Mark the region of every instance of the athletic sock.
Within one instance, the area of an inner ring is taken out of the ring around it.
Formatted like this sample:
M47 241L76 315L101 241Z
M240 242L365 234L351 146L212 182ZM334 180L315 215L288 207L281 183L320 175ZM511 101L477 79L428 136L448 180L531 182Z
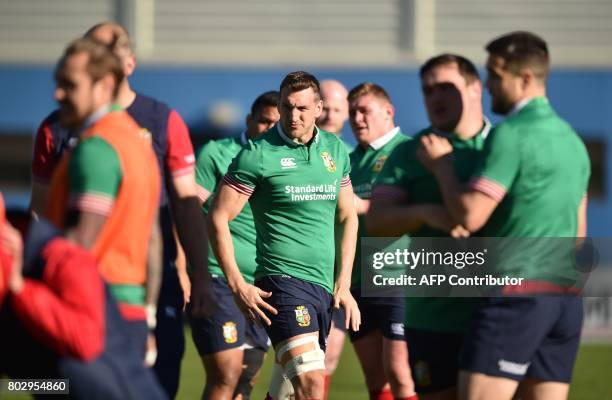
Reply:
M323 399L326 400L328 400L329 389L331 381L331 375L325 375L324 380L324 395Z
M394 400L393 394L392 393L390 389L384 389L382 390L373 390L369 391L370 399L371 400Z

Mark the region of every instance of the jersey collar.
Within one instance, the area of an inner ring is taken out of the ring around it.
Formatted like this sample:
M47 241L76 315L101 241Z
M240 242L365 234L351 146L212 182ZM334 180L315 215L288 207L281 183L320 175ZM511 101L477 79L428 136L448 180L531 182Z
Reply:
M82 131L84 131L95 123L102 118L111 111L111 105L105 105L94 112L86 119L81 130Z
M280 137L288 144L294 147L301 146L305 145L306 144L300 142L295 139L288 137L284 132L281 126L280 122L276 124L277 131ZM318 143L319 139L319 130L317 126L315 124L313 136L314 134L314 143Z
M548 99L545 97L533 97L531 98L527 98L520 101L516 104L508 114L507 117L509 117L518 113L529 104L536 101L540 102L548 103Z
M396 127L391 130L375 140L369 144L369 148L370 147L375 150L378 150L385 146L388 143L399 133L400 129L399 127Z

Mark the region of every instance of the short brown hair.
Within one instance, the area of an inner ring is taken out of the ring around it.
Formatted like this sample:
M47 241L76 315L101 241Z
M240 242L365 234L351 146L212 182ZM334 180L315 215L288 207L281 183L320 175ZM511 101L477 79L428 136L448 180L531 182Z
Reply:
M422 79L428 73L435 68L439 66L453 64L457 65L460 75L464 78L467 83L472 83L475 81L480 81L480 77L478 71L473 63L468 59L460 55L448 53L444 53L429 59L420 67L420 78Z
M499 57L504 60L504 69L518 75L522 69L527 68L531 69L536 77L544 81L549 72L549 55L547 43L540 37L530 32L521 31L517 31L506 34L491 41L485 48L490 55Z
M80 53L84 53L88 55L88 62L86 67L87 71L93 82L97 82L110 73L115 80L115 88L114 95L116 95L119 88L119 84L124 78L123 68L120 60L116 54L107 46L89 38L81 38L75 40L68 45L58 63L55 72L55 78L58 79L59 70L63 67L67 59L72 56Z
M351 89L348 95L348 102L350 103L363 96L370 94L374 96L391 104L391 100L390 97L384 89L380 86L374 83L370 82L364 82Z
M291 93L300 91L305 90L309 88L313 89L316 99L319 100L321 99L320 92L320 87L319 82L315 76L307 72L303 71L296 71L288 74L286 76L281 83L279 91L280 93L284 89L288 89Z
M104 27L109 27L111 31L112 35L111 41L103 44L107 45L113 52L131 54L133 53L133 47L127 30L122 26L114 22L109 21L105 21L92 26L84 35L85 38L90 38L95 39L94 37L97 30Z

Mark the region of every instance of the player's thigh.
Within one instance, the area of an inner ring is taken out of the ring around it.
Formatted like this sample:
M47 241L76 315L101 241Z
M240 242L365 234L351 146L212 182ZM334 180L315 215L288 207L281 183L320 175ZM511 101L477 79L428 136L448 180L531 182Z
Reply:
M378 389L383 386L387 381L382 357L383 347L382 341L383 337L381 331L372 331L367 334L352 342L356 353L360 362L369 389Z
M240 348L232 348L214 353L203 355L201 356L207 375L207 384L213 383L214 384L219 383L231 385L235 385L239 378L242 371L244 351Z
M569 383L543 381L531 378L527 378L521 382L518 392L520 400L564 400L568 398L569 390Z

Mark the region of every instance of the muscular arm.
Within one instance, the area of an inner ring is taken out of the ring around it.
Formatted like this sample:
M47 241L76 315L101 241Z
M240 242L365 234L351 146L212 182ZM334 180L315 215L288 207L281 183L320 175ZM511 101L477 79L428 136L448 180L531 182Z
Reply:
M447 139L432 134L423 136L417 154L419 159L435 176L443 196L445 206L456 223L465 227L468 231L473 232L480 230L487 221L505 194L496 187L492 190L485 190L492 184L485 180L478 181L484 190L478 190L462 187L457 179L452 160L452 147Z
M69 238L79 245L87 250L91 250L104 226L107 220L107 215L105 215L90 211L80 211L78 214L78 220L76 226L68 230L67 237Z
M226 184L222 184L217 193L209 211L208 220L208 226L212 248L219 263L228 281L229 286L233 293L238 306L251 319L258 317L270 326L270 320L260 308L264 308L273 313L277 313L275 309L264 301L261 297L270 297L271 294L245 282L236 261L229 223L240 213L248 199L248 196L239 192Z
M172 177L172 207L176 230L187 260L193 269L193 284L191 288L191 303L192 313L197 316L206 315L210 310L210 282L211 278L207 268L208 253L206 219L201 210L201 204L198 198L194 172Z
M433 172L437 180L443 196L445 206L457 224L464 226L469 232L475 232L481 229L487 221L499 203L499 200L492 197L480 191L467 188L460 185L456 178L454 168L450 162L443 162L439 167L433 170Z
M159 221L160 220L156 217L152 227L147 256L147 272L146 287L145 302L148 307L156 307L159 295L161 285L163 269L163 258L162 254L163 248L163 243Z
M337 207L335 228L336 256L335 258L338 270L338 275L336 279L334 291L334 305L337 309L341 305L344 309L346 314L345 319L345 326L350 327L355 331L359 330L361 319L358 307L350 292L352 270L353 266L356 247L358 226L358 220L354 202L354 194L350 183L340 188Z

